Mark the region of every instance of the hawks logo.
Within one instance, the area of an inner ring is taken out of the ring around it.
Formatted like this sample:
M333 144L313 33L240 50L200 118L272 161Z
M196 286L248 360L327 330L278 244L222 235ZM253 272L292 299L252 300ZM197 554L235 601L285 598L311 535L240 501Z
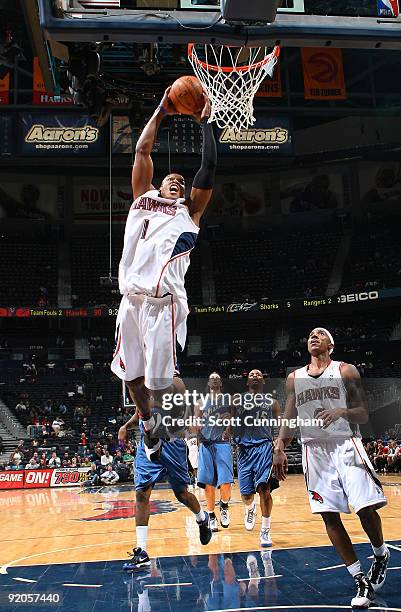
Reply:
M315 491L308 491L310 492L312 496L312 500L317 501L322 504L324 503L324 501L321 495Z
M98 521L122 519L132 518L135 517L136 505L135 500L122 500L120 501L109 501L101 502L105 506L95 508L95 510L107 510L101 514L78 519L84 521ZM158 500L150 501L150 515L169 513L177 510L179 505L169 501Z

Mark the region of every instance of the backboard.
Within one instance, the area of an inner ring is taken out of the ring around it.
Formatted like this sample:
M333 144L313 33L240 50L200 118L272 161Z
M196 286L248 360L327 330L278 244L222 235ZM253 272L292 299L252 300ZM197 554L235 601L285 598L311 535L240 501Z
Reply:
M401 49L401 23L398 0L284 0L273 24L231 24L223 21L220 10L220 0L37 0L39 8L41 25L48 39L61 42L116 42L185 44L189 42L213 43L217 42L240 46L251 45L260 46L274 44L279 41L282 46L331 46L335 47Z

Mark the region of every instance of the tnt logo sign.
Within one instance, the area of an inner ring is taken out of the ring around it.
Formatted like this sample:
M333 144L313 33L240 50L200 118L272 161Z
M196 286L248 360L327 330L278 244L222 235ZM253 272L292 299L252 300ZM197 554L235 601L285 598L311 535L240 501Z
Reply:
M387 17L399 17L399 4L398 0L378 0L378 16Z

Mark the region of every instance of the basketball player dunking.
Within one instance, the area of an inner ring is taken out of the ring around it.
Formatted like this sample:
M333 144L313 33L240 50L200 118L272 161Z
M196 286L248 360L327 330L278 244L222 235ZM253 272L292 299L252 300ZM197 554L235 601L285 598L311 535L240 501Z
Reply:
M168 87L160 104L146 125L137 143L132 175L132 184L134 199L126 223L123 252L119 268L119 286L122 297L116 323L116 347L111 366L112 371L125 382L139 414L143 428L142 456L144 467L136 485L137 493L146 507L152 489L162 469L167 469L176 497L196 515L202 543L206 544L210 539L209 516L201 509L197 498L187 491L188 478L186 445L183 438L165 448L155 429L156 422L151 410L162 407L164 393L181 392L185 388L181 379L174 378L176 338L183 349L185 344L188 308L184 280L190 261L190 254L195 245L199 230L200 219L212 195L217 157L216 146L211 125L207 123L210 112L210 103L206 96L204 108L198 117L203 134L202 163L193 181L190 197L186 198L184 177L174 172L164 178L158 191L152 186L153 166L151 153L159 127L165 115L178 114L169 97ZM145 549L148 518L145 511L137 526L137 547L134 551L132 566L139 565L146 556ZM135 426L134 416L118 431L121 443L127 439L127 431ZM159 469L146 476L150 461L154 461Z
M308 350L311 356L310 364L290 374L287 379L287 399L284 419L291 419L297 416L306 424L299 423L303 449L303 467L312 513L321 514L330 540L356 583L357 591L350 605L366 609L375 598L375 593L384 583L390 553L384 542L380 517L376 510L387 503L380 483L364 449L359 432L358 424L366 423L368 419L368 410L358 371L353 365L330 360L335 342L330 332L323 328L315 328L310 334L308 340ZM363 571L340 517L340 512L350 513L349 504L354 508L372 545L375 558L366 577ZM274 455L274 470L279 480L284 480L287 467L287 460L284 449L291 441L295 432L283 424L275 444ZM314 418L322 419L322 427L310 425L307 421Z

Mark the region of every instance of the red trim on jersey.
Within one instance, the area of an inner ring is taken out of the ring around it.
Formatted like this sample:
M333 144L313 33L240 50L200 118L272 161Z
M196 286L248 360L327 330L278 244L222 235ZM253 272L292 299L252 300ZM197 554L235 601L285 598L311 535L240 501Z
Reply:
M308 480L309 482L308 474L309 470L308 461L308 447L309 446L305 445L305 458L306 468L305 477L307 489L309 492L309 487Z
M173 296L171 296L172 316L172 343L173 355L174 367L176 366L176 362L175 343L175 330L174 315L175 317L174 308L174 303Z
M156 293L155 297L159 297L158 295L159 287L161 280L163 274L168 264L172 262L178 258L188 254L194 249L192 248L187 251L179 254L167 261L167 262L163 267L161 272L160 275L156 289Z
M364 467L365 470L372 479L377 486L379 486L383 492L383 488L379 479L375 477L370 468L362 456L355 442L355 441L354 437L351 437L351 439Z
M117 344L116 349L113 355L113 360L116 357L119 352L121 344L121 330L120 330Z

